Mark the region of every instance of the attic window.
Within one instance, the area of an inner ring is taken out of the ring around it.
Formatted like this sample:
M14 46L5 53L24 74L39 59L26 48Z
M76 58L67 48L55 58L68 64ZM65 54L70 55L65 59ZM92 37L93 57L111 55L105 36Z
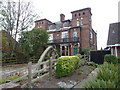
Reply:
M85 12L83 12L83 15L85 15Z

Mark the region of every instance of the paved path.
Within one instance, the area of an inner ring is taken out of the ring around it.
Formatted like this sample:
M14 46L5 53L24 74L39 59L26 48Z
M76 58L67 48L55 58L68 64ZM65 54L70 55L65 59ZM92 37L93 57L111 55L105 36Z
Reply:
M85 88L83 87L85 83L96 78L97 74L97 71L100 69L98 68L97 68L89 74L87 78L86 78L75 86L74 88Z

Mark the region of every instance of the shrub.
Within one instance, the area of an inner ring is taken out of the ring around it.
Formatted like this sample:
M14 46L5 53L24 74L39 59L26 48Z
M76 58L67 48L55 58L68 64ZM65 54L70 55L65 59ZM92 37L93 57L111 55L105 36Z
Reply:
M118 58L118 63L120 63L120 58Z
M56 71L55 69L56 73L56 76L60 78L61 77L69 75L73 72L76 71L74 70L78 68L80 59L76 56L64 56L66 57L62 57L58 58L58 60L56 64Z
M87 65L92 66L98 67L98 64L97 64L93 62L87 62Z
M118 78L118 67L113 64L110 64L106 63L102 66L101 65L101 69L98 71L97 78L103 80L111 80L111 81L119 79Z
M79 54L75 55L79 57L79 59L82 59L83 55Z
M97 73L97 78L94 80L90 81L87 83L86 83L84 87L87 88L119 88L120 86L119 87L120 83L118 79L118 66L116 64L112 64L105 62L104 62L103 66L102 64L100 69Z
M84 88L89 88L87 89L92 88L116 88L116 86L114 82L101 80L97 79L95 80L89 81L89 82L85 84Z
M117 64L118 62L118 58L114 55L106 54L104 58L105 61L110 63Z

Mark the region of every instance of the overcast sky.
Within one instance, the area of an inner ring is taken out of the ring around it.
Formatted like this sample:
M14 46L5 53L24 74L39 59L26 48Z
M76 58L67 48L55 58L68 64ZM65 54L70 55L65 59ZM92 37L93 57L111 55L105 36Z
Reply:
M105 48L107 44L108 31L109 29L109 24L112 23L118 22L118 4L119 0L30 0L33 4L35 9L35 13L36 11L40 16L42 18L40 19L45 18L53 22L59 21L60 19L60 15L61 13L65 14L65 19L71 19L72 17L71 13L69 12L76 10L82 9L88 7L90 7L92 11L91 10L92 14L92 25L93 29L97 32L97 41L98 49L102 48L100 47Z

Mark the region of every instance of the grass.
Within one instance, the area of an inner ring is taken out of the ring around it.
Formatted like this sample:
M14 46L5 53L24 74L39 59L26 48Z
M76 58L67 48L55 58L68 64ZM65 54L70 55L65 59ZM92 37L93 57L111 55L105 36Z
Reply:
M1 79L0 80L0 84L6 83L8 81L14 80L19 78L23 76L23 75L18 76L17 74L16 76L12 76L7 78Z

